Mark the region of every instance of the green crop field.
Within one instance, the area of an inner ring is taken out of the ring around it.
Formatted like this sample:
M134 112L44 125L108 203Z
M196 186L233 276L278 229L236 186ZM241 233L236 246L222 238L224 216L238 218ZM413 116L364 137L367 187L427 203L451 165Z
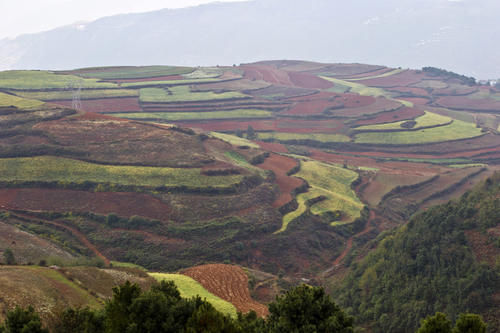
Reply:
M118 86L114 83L104 82L99 82L95 79L82 79L80 76L56 74L48 71L17 71L6 71L0 72L0 88L22 90L56 89L66 88L70 85L77 86L81 86L81 88L114 88Z
M444 126L413 131L389 132L383 132L361 133L355 136L355 143L365 143L394 145L397 144L420 144L455 140L471 138L479 136L483 134L480 128L476 128L475 124L461 121L459 120L454 120L451 124Z
M239 110L206 112L152 112L130 113L113 113L113 116L134 119L155 119L171 121L192 120L228 119L253 118L268 118L272 117L272 113L268 111L255 109L237 109Z
M312 160L301 161L301 167L299 172L293 176L306 180L310 186L308 192L297 195L298 208L294 211L287 214L283 217L283 226L278 232L284 231L290 222L307 211L307 201L322 196L326 199L312 205L310 208L311 213L320 216L328 212L341 211L343 215L342 222L353 222L359 215L364 206L355 193L351 188L351 183L358 178L358 174L353 171L336 166ZM330 221L331 225L336 225L337 221Z
M227 134L216 132L210 132L211 136L219 139L229 143L235 146L247 146L253 148L260 148L260 146L247 139L238 137L238 136Z
M265 140L273 139L274 140L280 141L305 140L309 140L323 142L325 143L330 142L350 142L350 137L340 134L314 133L295 133L273 132L257 132L258 139Z
M325 76L320 76L320 77L337 85L345 86L350 87L350 92L357 93L363 96L384 97L390 100L396 101L402 104L407 107L412 107L415 105L408 101L396 99L393 98L390 92L380 88L370 87L362 84L344 80L334 78Z
M217 78L200 78L198 79L189 79L171 80L149 81L131 82L125 83L121 83L120 86L126 88L133 88L137 87L138 88L144 86L158 86L163 85L167 86L184 85L194 84L207 83L214 83L222 81Z
M201 170L196 168L137 167L133 166L116 166L95 164L71 159L43 156L45 157L17 158L0 159L0 181L10 182L21 181L57 182L66 183L81 183L85 181L96 183L105 183L122 185L156 187L167 186L184 186L196 188L209 187L219 188L233 185L241 181L243 177L238 175L222 176L206 176L201 174Z
M412 129L416 129L425 127L444 125L449 123L453 120L450 117L444 116L434 113L425 110L425 114L419 117L415 118L416 124ZM355 129L358 130L394 130L392 129L405 130L401 125L407 122L407 120L401 121L382 124L362 126Z
M140 89L140 100L143 102L162 103L179 102L190 102L203 101L218 100L242 98L247 98L248 96L239 92L226 92L222 93L206 92L192 92L188 86L176 86L168 89L156 88L146 88Z
M221 68L215 67L202 67L198 68L194 71L190 73L183 75L185 78L190 79L198 79L215 78L221 76L224 72L225 71Z
M28 99L15 96L3 93L0 92L0 107L8 107L13 106L19 109L32 109L40 107L46 103L36 100Z
M145 66L143 67L107 67L92 69L81 69L84 71L76 73L80 76L102 79L125 79L148 78L161 76L178 75L187 74L193 72L195 68L189 67L159 66Z
M98 89L96 90L81 90L79 94L81 99L98 99L105 98L128 97L138 97L140 93L136 90L124 89ZM15 91L15 94L21 97L42 100L46 101L57 100L71 100L73 97L73 90L61 90L59 91Z
M381 74L372 76L368 76L359 78L347 79L345 80L352 81L356 81L373 79L382 78L390 76L401 73L402 72L406 70L400 69L394 69L394 70Z
M181 297L188 298L199 296L204 299L210 303L219 311L225 314L231 315L232 317L236 317L237 311L233 304L226 301L211 293L207 290L199 283L195 280L190 277L180 274L154 273L149 273L149 275L159 281L165 280L174 282L178 288L181 295Z

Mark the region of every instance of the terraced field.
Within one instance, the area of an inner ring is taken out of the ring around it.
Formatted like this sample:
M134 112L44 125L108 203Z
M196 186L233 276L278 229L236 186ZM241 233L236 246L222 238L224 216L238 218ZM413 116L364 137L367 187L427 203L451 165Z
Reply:
M0 88L8 89L25 90L63 89L68 88L69 86L85 88L114 88L118 86L115 83L101 82L97 79L84 79L71 75L62 75L47 71L5 71L0 73Z
M181 295L181 297L188 298L199 296L203 299L205 299L209 302L219 311L225 314L228 314L235 317L237 312L235 306L229 302L217 296L210 292L194 279L186 275L180 274L156 273L148 273L154 278L159 281L165 280L174 282L178 288Z
M274 140L283 142L292 141L300 141L305 140L316 141L325 143L332 142L347 142L351 140L348 136L340 134L312 133L308 134L300 133L270 132L257 132L258 139L263 140Z
M426 110L424 115L414 119L415 123L409 128L416 129L428 127L443 126L441 125L449 124L453 121L452 118L433 113ZM361 131L366 130L404 130L405 128L404 124L408 124L408 121L400 121L396 122L374 125L370 125L357 127L356 129Z
M105 98L128 97L138 97L139 95L138 90L118 89L103 89L89 90L85 89L78 92L78 96L82 99L100 99ZM67 90L51 91L14 91L13 93L21 97L45 101L66 100L71 100L75 93L71 88Z
M141 119L148 120L152 119L170 121L202 120L234 119L257 118L272 118L272 113L264 110L250 109L236 109L238 110L225 111L203 112L161 112L121 113L113 113L113 116L131 119Z
M125 66L123 67L112 67L92 68L88 68L72 71L75 74L84 77L103 79L122 79L147 78L163 76L178 75L187 74L192 72L196 69L189 67L159 66L145 66L139 67Z
M247 96L241 93L237 92L216 93L212 92L192 92L188 86L176 86L168 89L168 90L160 88L146 88L140 89L140 102L159 103L186 102L215 100L236 99L246 98Z
M15 107L22 110L25 109L31 109L38 108L46 104L41 101L36 100L32 99L23 98L0 92L0 107Z

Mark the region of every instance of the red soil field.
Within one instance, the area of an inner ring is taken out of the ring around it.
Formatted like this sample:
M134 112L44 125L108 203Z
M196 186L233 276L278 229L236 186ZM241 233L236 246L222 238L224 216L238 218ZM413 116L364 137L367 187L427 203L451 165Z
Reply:
M375 114L386 111L392 111L398 109L402 105L395 101L389 100L385 98L376 98L375 102L369 105L365 106L339 109L330 111L335 115L346 117L359 117L363 115Z
M180 75L170 75L168 76L161 76L157 77L141 78L125 79L121 79L105 80L117 83L142 82L157 81L181 80L185 78L184 77Z
M314 115L321 115L327 108L331 108L337 106L338 104L337 102L328 100L318 100L306 101L297 103L288 110L281 114L288 115L295 115L299 116Z
M415 105L425 105L429 104L430 100L425 98L411 97L398 97L398 99L399 99L411 102L412 103Z
M280 153L288 153L288 149L282 144L278 143L268 142L256 141L257 144L263 149L271 152Z
M333 83L325 80L317 76L308 73L300 72L289 72L289 76L292 82L296 86L305 88L318 89L327 89L333 86Z
M388 68L386 67L387 68L382 68L374 71L358 74L347 76L344 78L353 79L361 78L365 77L374 76L380 75L393 70L392 68Z
M341 95L341 97L337 100L346 108L354 108L367 106L372 104L375 103L376 99L374 97L370 96L364 96L356 94L348 93L346 93Z
M141 107L140 107L138 102L138 98L135 97L131 98L110 98L91 100L82 100L81 103L83 111L92 112L113 112L136 111L142 111ZM60 105L71 108L72 106L72 100L61 100L59 101L52 101L51 103Z
M424 111L414 108L403 107L405 108L394 111L387 112L383 112L378 114L373 118L367 119L363 119L356 122L356 125L370 125L377 124L394 122L399 121L413 119L419 116L424 115Z
M345 126L341 120L335 119L315 120L279 118L275 124L276 126L275 131L281 132L294 133L331 133Z
M471 94L478 91L478 87L473 87L460 85L457 85L453 86L449 86L446 88L438 89L434 89L433 92L434 95L448 95L446 96L453 95L451 96L458 95L466 95Z
M266 306L257 302L251 298L248 286L248 277L241 267L222 264L208 264L189 268L181 272L181 273L190 277L196 280L206 289L217 296L233 304L239 312L246 313L254 309L258 316L263 317L267 316L269 312Z
M0 189L0 206L4 206L12 209L18 209L39 211L76 212L93 212L99 214L106 215L110 213L119 213L121 216L128 217L135 215L158 220L167 221L171 210L169 206L161 201L147 194L115 192L89 192L72 190L56 189L48 189L20 188L18 189Z
M444 107L455 109L469 110L490 111L500 111L500 102L493 99L475 99L469 98L465 96L446 96L438 99L436 103Z
M271 67L255 65L245 65L240 67L240 68L244 70L244 77L251 80L263 80L271 83L283 85L288 86L294 86L290 79L288 72L281 70L271 68Z
M294 159L276 154L272 154L263 162L257 166L265 170L269 170L273 171L276 177L276 182L280 189L280 194L278 198L273 202L272 206L278 208L291 201L293 198L291 194L292 191L303 184L302 180L295 177L288 176L286 173L293 168L296 167L298 162Z
M331 100L335 100L333 99L342 95L336 93L326 92L321 91L321 92L316 93L308 95L295 97L288 98L287 101L310 101L324 99Z
M426 75L422 73L418 73L412 70L406 70L406 71L396 74L390 76L372 79L356 81L356 82L370 86L375 87L387 87L406 86L420 82Z
M409 93L418 96L425 96L425 97L429 96L429 94L426 90L422 88L412 87L393 87L395 88L390 88L387 90L391 91L403 93Z
M386 67L374 65L369 65L359 64L353 63L355 64L334 64L328 65L321 69L321 73L325 73L331 76L340 78L345 77L350 77L354 75L361 74L365 74L369 76L376 71L387 68Z
M238 129L245 131L248 129L248 126L252 126L256 131L271 131L275 130L276 126L275 124L276 120L247 121L209 121L198 122L173 122L182 127L199 128L206 131L219 131L223 132L230 131L234 131Z

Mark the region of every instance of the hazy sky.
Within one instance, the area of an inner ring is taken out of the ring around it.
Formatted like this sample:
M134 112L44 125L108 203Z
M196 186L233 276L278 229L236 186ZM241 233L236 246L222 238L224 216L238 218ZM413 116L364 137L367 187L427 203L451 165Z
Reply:
M39 32L74 23L78 21L87 21L94 20L101 17L124 13L141 12L149 11L166 8L177 8L193 6L205 3L214 2L214 0L0 0L0 11L3 15L0 21L0 39L8 37L12 38L25 33ZM245 1L243 0L218 0L221 1Z

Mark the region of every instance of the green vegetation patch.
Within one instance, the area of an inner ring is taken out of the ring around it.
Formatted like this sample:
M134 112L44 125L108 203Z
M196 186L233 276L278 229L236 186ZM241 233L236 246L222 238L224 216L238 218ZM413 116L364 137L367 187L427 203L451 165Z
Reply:
M148 78L161 76L178 75L187 74L193 72L194 68L190 67L159 66L145 66L143 67L107 67L91 69L83 69L85 72L78 72L78 76L102 79L125 79Z
M182 76L188 79L200 79L215 78L221 76L224 72L225 71L221 68L217 67L200 67L195 70L191 73L185 74Z
M236 146L247 146L253 148L260 148L260 146L247 139L238 137L238 136L227 134L216 132L210 132L211 136L219 139L229 143Z
M224 111L202 112L151 112L129 113L113 113L113 116L134 119L155 119L171 121L194 120L226 119L253 118L268 118L272 117L272 112L258 109L236 109L238 110Z
M454 120L451 124L444 126L413 131L391 132L359 133L355 138L355 143L360 143L383 144L390 145L419 144L456 140L472 138L479 136L483 134L480 128L476 128L475 124L470 123L458 120Z
M0 181L11 182L26 182L30 181L41 182L80 183L87 182L135 186L156 187L179 187L183 186L196 188L207 187L221 188L239 183L242 179L241 175L218 176L206 176L201 174L201 169L195 168L140 167L132 166L116 166L95 164L72 159L43 156L39 157L0 159Z
M419 117L415 118L415 125L410 129L416 129L424 127L438 126L448 124L453 120L450 117L444 116L434 113L425 110L425 114ZM405 121L401 121L382 124L361 126L356 128L356 130L392 130L396 129L399 130L404 130L404 124L408 122L406 119Z
M0 88L23 90L32 90L55 89L67 88L71 85L87 89L90 88L114 88L118 86L114 83L104 82L100 82L95 79L83 79L77 76L71 75L56 74L48 71L24 71L16 70L14 71L8 71L0 72Z
M197 79L191 79L169 80L147 81L134 82L122 83L119 85L122 87L128 88L146 86L157 86L164 85L168 86L173 85L173 86L178 85L199 84L204 83L211 83L220 82L221 80L217 78L201 78Z
M78 93L81 99L97 99L106 98L129 97L138 97L140 93L136 90L124 89L98 89L96 90L82 90ZM63 90L59 91L16 91L15 94L22 97L47 101L54 100L69 100L73 98L74 92L71 90Z
M297 195L297 200L299 205L296 210L287 214L283 218L283 226L278 232L284 231L289 223L307 211L307 204L312 200L320 197L324 200L311 204L310 209L311 213L317 215L322 216L329 220L331 225L343 224L351 222L358 218L364 206L355 193L351 188L351 184L358 178L358 174L353 171L336 166L312 160L301 161L301 167L299 172L294 176L304 179L310 186L308 192Z
M207 290L199 283L195 280L190 277L180 274L154 273L149 273L149 275L159 281L165 280L169 281L173 281L179 290L181 297L185 298L189 298L199 296L203 299L203 298L210 303L219 311L225 314L229 314L233 317L236 317L237 311L234 305L226 301L211 293Z
M346 79L349 81L357 81L373 79L382 78L390 76L401 73L402 72L406 70L400 69L394 69L394 70L377 75L363 77L350 79Z
M273 140L286 142L287 141L295 141L308 140L321 142L325 143L332 142L349 142L351 139L347 136L340 134L314 133L296 133L274 132L258 132L258 138L262 140Z
M140 100L143 102L162 103L177 102L187 102L200 101L219 100L230 99L247 98L248 96L239 92L226 92L222 93L206 92L192 92L188 86L176 86L168 89L158 88L146 88L140 89Z
M0 92L0 107L9 107L13 106L19 109L32 109L40 107L46 103L36 100L23 98L3 93Z

